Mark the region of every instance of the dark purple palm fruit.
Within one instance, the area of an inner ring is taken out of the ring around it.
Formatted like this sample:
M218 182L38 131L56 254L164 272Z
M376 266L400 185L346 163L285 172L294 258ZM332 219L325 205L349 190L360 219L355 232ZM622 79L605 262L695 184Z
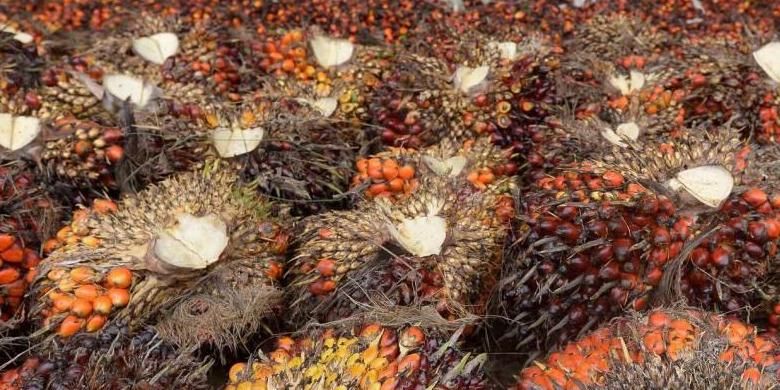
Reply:
M58 346L56 350L45 352L34 352L18 365L7 367L2 373L1 388L30 390L37 389L121 389L125 388L142 389L168 389L172 388L209 389L207 374L213 362L209 359L196 358L190 349L179 349L162 341L153 329L147 329L133 333L125 324L115 323L106 327L99 335L87 334L77 335Z
M671 278L682 277L684 296L692 301L729 308L751 299L751 294L713 295L713 281L694 271L701 260L691 260L690 250L707 241L715 250L719 241L708 241L701 234L729 221L713 211L729 205L738 196L731 194L734 183L741 179L745 158L742 146L732 132L725 131L713 136L699 134L699 130L692 130L679 139L654 140L639 146L635 143L604 149L602 154L594 153L588 161L561 168L534 182L525 196L519 213L528 224L520 228L521 243L516 244L518 254L514 260L507 261L498 310L513 321L504 339L515 339L518 345L538 352L566 341L631 307L641 311L659 294L671 287ZM709 251L701 266L735 268L735 273L717 273L719 279L746 285L748 281L742 271L744 263L734 265L722 259L718 250L716 262L710 263ZM691 175L698 177L706 176L716 185L708 188L692 182ZM758 279L767 274L764 267L757 263L753 268ZM740 255L749 253L740 247Z

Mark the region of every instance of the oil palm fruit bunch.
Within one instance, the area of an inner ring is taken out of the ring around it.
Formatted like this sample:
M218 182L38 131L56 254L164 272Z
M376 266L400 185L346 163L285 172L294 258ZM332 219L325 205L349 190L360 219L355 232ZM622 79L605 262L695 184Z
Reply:
M736 387L743 388L769 388L778 385L777 358L779 353L778 342L774 336L757 334L755 328L738 320L696 309L659 308L644 315L631 315L618 319L608 326L596 330L556 351L522 371L517 384L517 389L592 388L666 388L675 389ZM713 367L724 368L718 372L713 371ZM671 375L658 376L665 372Z
M516 337L520 345L533 345L541 351L567 341L629 307L642 311L659 292L674 286L682 286L680 295L698 304L738 310L748 302L756 303L756 296L735 286L751 286L751 281L771 279L763 246L769 240L766 234L759 238L743 233L707 238L706 232L739 223L772 226L771 216L752 215L754 207L746 204L734 186L745 169L741 143L726 131L717 136L703 136L694 131L680 139L623 148L616 146L599 159L576 164L537 180L526 194L520 213L528 224L521 236L524 243L517 245L521 254L513 261L507 261L506 279L502 282L505 314L518 325L503 338ZM728 292L714 286L721 281L736 287ZM761 247L761 254L751 258L748 247ZM712 181L712 187L692 182L705 178ZM700 246L702 258L693 256L691 250Z
M257 197L254 189L239 183L234 172L211 164L206 170L179 174L116 204L106 200L96 201L91 208L77 211L69 225L62 228L45 247L52 251L42 264L31 296L34 306L32 319L41 323L36 335L48 339L68 338L77 334L98 332L115 321L124 321L134 330L146 325L154 326L163 339L176 345L209 345L219 349L234 347L261 326L262 318L270 314L281 296L274 283L281 277L281 255L286 248L286 235L275 221L268 202Z
M30 165L22 161L10 162L6 161L0 167L0 329L12 323L6 321L10 320L22 304L22 298L30 282L35 277L35 270L40 260L38 249L43 239L52 233L53 226L57 225L62 214L56 201L48 196L48 194L36 180L35 172Z
M94 105L82 112L73 107L81 106L84 101L79 98L68 103L63 103L45 93L50 88L44 85L39 89L16 93L4 104L0 104L0 117L3 135L0 141L0 151L13 157L33 161L37 164L37 179L50 187L49 192L67 203L79 198L93 198L92 193L104 189L115 188L114 169L124 155L123 140L123 132L117 127L102 125L94 121L77 119L73 114L103 112L102 108ZM86 97L91 102L86 105L100 103L92 97ZM99 115L94 118L102 123L105 118ZM71 98L75 95L65 94Z
M14 26L8 21L0 20L0 52L4 56L0 60L0 90L4 94L13 93L21 89L33 88L37 84L43 62L36 50L33 36L21 30L20 26Z
M681 106L685 111L685 122L689 127L705 122L716 126L730 121L733 126L744 130L746 138L755 134L754 138L765 142L771 133L764 135L760 113L774 90L767 76L771 70L767 70L770 65L764 62L765 70L756 63L766 51L761 51L758 44L752 44L748 42L734 42L716 38L695 40L691 38L684 55L686 67L665 82L668 87L682 92Z
M733 53L737 50L728 51L724 54L732 54L731 60L741 65L747 75L748 82L742 84L739 94L747 94L746 99L755 104L754 106L748 106L745 102L741 102L739 113L744 116L753 135L760 143L774 143L780 128L780 121L777 114L780 103L780 89L777 84L780 80L780 67L776 60L776 54L780 49L780 42L773 40L759 47L755 44L751 44L753 50L749 59L743 52ZM756 81L756 72L760 73L760 81ZM762 72L757 72L759 67Z
M443 58L425 56L411 52L403 54L396 64L394 72L388 76L371 105L376 123L384 128L382 138L385 144L417 148L435 143L445 136L461 141L483 134L491 136L494 142L502 146L513 146L520 151L532 125L545 117L553 94L553 84L548 77L559 63L551 47L544 45L527 45L514 42L496 42L480 38L467 42L472 43L473 51L466 55L453 56L453 64Z
M79 184L83 187L87 187L91 184L104 186L108 188L115 188L113 169L121 160L124 154L123 139L123 131L117 127L102 126L94 122L74 119L62 118L50 123L51 131L46 135L40 158L48 177L54 177L60 180L65 179L71 183Z
M269 389L291 386L298 389L400 389L432 388L441 389L485 389L487 382L481 368L486 355L471 356L459 350L458 343L461 333L457 332L450 336L440 331L426 330L418 326L383 326L376 322L358 326L305 331L294 337L281 337L276 342L276 349L266 355L260 351L258 359L247 363L236 363L229 369L227 390L235 390L245 388Z
M419 179L419 186L407 197L395 202L383 196L361 203L354 210L328 212L309 217L302 224L299 244L290 269L290 294L295 300L295 321L312 317L324 321L348 317L352 314L387 305L412 306L434 304L441 315L451 318L484 310L486 294L493 286L492 276L500 264L500 254L506 232L507 217L512 215L511 179L503 179L484 191L478 191L466 180L444 176L426 176Z
M126 142L125 160L128 167L125 171L139 184L153 182L174 172L221 158L227 160L239 170L243 178L257 182L259 190L272 197L292 201L295 214L306 214L328 207L344 204L349 199L346 193L351 169L350 164L364 138L364 133L358 128L327 116L332 114L334 99L320 99L310 95L286 95L293 89L270 86L265 89L266 97L247 96L241 103L217 102L199 113L195 120L179 120L174 115L153 113L137 116L133 134L135 145Z
M271 42L262 46L264 52L268 52L268 58L261 57L261 68L266 69L278 68L272 63L268 66L265 61L272 57L281 60L281 68L273 71L284 76L291 72L295 77L279 77L277 82L287 95L299 96L303 91L313 99L335 99L322 109L329 117L358 124L370 121L369 104L373 95L392 68L394 53L394 49L380 46L371 46L355 45L347 40L330 37L315 29L305 34L296 29L283 35L278 46Z
M231 158L244 176L257 181L259 190L272 197L290 201L296 214L307 214L344 204L348 199L346 192L348 187L351 170L350 161L354 161L359 146L366 143L363 132L357 127L331 118L327 115L332 108L332 99L325 99L326 104L321 106L322 99L286 96L251 105L254 117L247 117L245 108L238 120L238 127L244 127L243 134L234 124L228 131L221 127L211 133L210 139L220 158ZM247 126L241 121L254 123Z
M485 189L501 177L514 175L518 169L516 163L510 161L511 150L500 150L486 138L480 138L459 143L445 137L439 144L421 150L401 148L391 148L387 151L365 158L358 159L356 163L357 174L353 178L352 183L353 187L365 188L365 194L368 198L386 196L401 198L409 195L417 186L418 181L415 177L419 175L426 176L436 176L465 177L471 184L480 189Z
M584 21L572 30L572 36L564 42L565 47L577 53L611 59L621 59L632 55L645 56L654 55L668 44L671 38L667 33L659 31L654 26L652 22L643 18L641 14L634 14L621 11L596 15Z
M132 335L126 326L119 324L110 324L97 338L87 334L77 335L66 343L61 344L57 350L28 357L19 365L1 373L0 388L7 389L118 389L122 388L145 389L168 389L173 388L208 389L207 372L211 365L211 360L194 358L191 350L178 350L172 346L161 341L158 335L151 329L145 329Z
M590 57L571 59L565 64L566 72L562 71L562 77L560 90L569 104L559 107L555 114L563 118L574 118L582 123L578 125L594 126L613 143L618 142L622 135L634 140L644 134L654 134L670 132L678 129L684 124L685 112L682 102L684 95L684 90L671 88L665 85L669 74L674 73L675 66L665 59L649 60L641 55L630 55L613 61L606 61Z

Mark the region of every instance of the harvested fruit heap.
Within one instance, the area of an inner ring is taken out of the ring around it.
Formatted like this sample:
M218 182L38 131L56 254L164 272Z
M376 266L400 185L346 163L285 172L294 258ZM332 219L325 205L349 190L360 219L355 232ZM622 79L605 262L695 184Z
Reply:
M297 337L281 337L276 342L276 349L267 355L260 352L258 360L247 363L236 363L229 369L229 380L226 390L236 390L244 388L269 389L291 386L297 389L375 389L392 390L425 388L448 389L486 389L486 380L481 369L486 355L469 356L460 351L458 346L460 331L450 337L434 331L427 331L417 326L394 327L371 323L351 329L347 328L330 328L320 331L309 331Z
M48 0L0 2L0 354L10 358L0 388L200 388L217 385L205 381L210 360L243 361L270 334L297 334L280 340L276 350L229 372L208 373L228 380L228 388L460 388L516 385L510 376L526 368L525 384L548 388L652 386L711 388L773 385L777 366L761 359L775 352L774 341L726 346L736 321L721 329L716 314L664 310L671 322L656 330L626 318L583 341L606 336L622 342L616 355L608 343L598 353L597 369L563 369L560 352L555 363L529 363L625 314L677 303L737 316L763 332L780 330L780 286L775 262L780 241L780 88L780 3L737 0L574 0L570 1L396 0L170 0ZM756 359L717 361L727 347ZM351 329L366 321L384 324ZM698 353L674 354L682 346ZM407 337L424 343L410 348ZM144 355L131 363L122 356Z
M770 388L778 385L778 359L780 352L777 339L772 335L757 335L754 327L737 320L694 309L657 309L645 315L637 315L618 319L611 325L594 331L523 370L518 379L517 389L594 388L618 389L627 386L634 388L705 389L734 387L757 389ZM660 373L670 373L666 377Z
M261 326L262 318L272 311L281 297L274 283L282 274L282 256L286 247L286 234L274 220L268 203L254 196L253 189L237 182L237 176L228 169L211 169L181 174L118 203L98 199L92 208L76 211L71 223L60 230L47 246L52 252L43 262L31 296L34 306L32 317L43 324L38 332L41 336L53 333L63 339L81 332L97 332L114 321L125 321L133 330L148 324L154 325L165 340L180 345L212 345L218 348L232 348Z
M290 291L295 302L298 321L314 316L323 320L333 320L346 317L369 308L405 305L435 304L441 315L457 318L465 312L483 312L487 295L493 286L495 273L498 268L508 220L513 211L513 201L507 192L512 186L511 180L503 179L484 191L480 191L461 178L433 175L420 178L418 187L412 190L409 196L392 203L386 196L367 201L350 211L336 211L313 216L304 221L291 269Z

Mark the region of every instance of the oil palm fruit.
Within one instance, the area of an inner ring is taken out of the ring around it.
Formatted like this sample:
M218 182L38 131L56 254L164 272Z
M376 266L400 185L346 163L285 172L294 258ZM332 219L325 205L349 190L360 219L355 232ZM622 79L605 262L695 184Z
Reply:
M661 309L653 310L645 315L634 315L618 319L612 324L594 331L526 368L521 373L517 385L518 389L590 388L621 389L626 387L647 389L660 387L673 389L706 388L735 386L741 388L766 388L778 385L776 360L780 351L775 336L756 334L755 328L740 321L697 309ZM724 369L719 372L712 371L715 367ZM667 372L669 376L658 376Z
M419 178L419 185L408 197L394 202L383 196L361 203L355 210L324 213L307 218L302 225L299 245L291 266L291 295L295 301L296 320L313 317L322 321L347 317L374 305L406 305L435 304L442 315L453 318L465 312L482 312L487 293L493 286L492 276L500 264L500 252L506 232L505 222L512 214L513 201L507 190L512 187L511 179L503 179L484 191L478 191L467 181L457 178L429 176Z
M330 328L323 330L310 330L293 338L285 336L277 340L276 349L266 355L261 353L257 360L246 363L236 363L229 369L227 390L246 388L270 389L282 386L291 386L302 389L409 389L434 387L438 389L485 389L487 382L481 369L486 355L471 356L460 351L457 346L460 331L451 336L433 330L427 331L417 326L383 326L377 323L370 323L353 328Z
M419 176L445 176L465 178L478 189L485 189L502 177L514 175L518 169L516 163L510 161L511 150L500 150L485 137L459 143L445 137L439 144L420 150L401 148L395 148L366 158L358 159L356 163L357 175L353 176L352 185L356 187L365 188L365 196L370 197L385 196L402 197L410 194L417 185Z
M629 307L642 311L653 299L663 299L670 290L694 304L735 310L762 303L762 298L746 286L763 285L771 280L771 272L766 268L774 250L774 231L774 213L768 203L759 202L734 184L742 178L745 157L740 155L740 144L725 135L719 140L700 135L690 134L660 145L647 144L632 162L617 156L627 152L617 146L601 162L581 163L537 180L526 194L520 213L528 224L520 235L525 242L517 245L521 254L513 261L508 261L501 310L518 325L504 337L516 337L520 345L533 345L542 351L567 341ZM716 287L724 282L733 288Z
M22 304L22 299L30 282L35 277L35 269L40 261L39 250L41 242L53 232L53 227L60 223L61 211L56 200L52 199L36 179L33 168L23 161L6 162L0 165L0 328L11 324L10 320Z
M17 367L11 368L1 373L0 388L7 389L72 389L76 388L89 389L107 389L126 388L163 389L177 388L198 389L208 389L207 373L212 363L210 360L194 358L190 350L178 350L172 346L162 342L152 329L146 329L132 335L126 327L120 324L110 324L97 338L87 334L77 335L54 351L30 356Z
M53 252L42 263L32 296L34 303L33 318L43 322L35 335L46 336L56 334L61 338L71 338L74 334L96 332L115 321L126 321L133 331L145 325L154 325L164 339L177 345L211 345L217 348L231 348L261 326L262 318L269 314L281 298L274 282L281 277L281 255L286 247L286 235L275 221L267 201L257 198L253 188L240 184L234 171L212 165L205 170L180 174L116 204L107 200L96 200L91 209L77 210L71 223L60 230L45 247Z

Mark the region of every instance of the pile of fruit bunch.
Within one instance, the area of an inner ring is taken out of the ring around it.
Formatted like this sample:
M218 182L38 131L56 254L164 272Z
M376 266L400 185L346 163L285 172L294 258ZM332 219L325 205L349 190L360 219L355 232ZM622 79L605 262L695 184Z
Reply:
M457 331L451 335L436 330L407 325L403 326L384 325L375 322L366 324L307 330L295 335L280 337L275 342L275 349L267 353L259 350L257 358L235 364L229 368L227 390L236 390L244 388L269 389L290 386L300 389L399 389L433 388L440 389L487 389L487 381L482 366L486 358L484 354L472 356L459 349L461 332Z
M281 297L277 282L282 277L283 255L287 246L287 234L269 202L256 196L255 189L239 182L237 174L227 167L210 166L202 170L179 174L117 203L106 200L96 200L91 208L76 211L70 223L61 229L45 246L50 253L39 266L39 273L29 295L31 306L30 321L36 330L32 337L43 341L43 348L56 349L59 342L83 333L101 333L103 329L118 321L133 331L152 325L164 341L183 347L207 345L219 350L233 348L263 326L261 321L276 309Z
M0 388L339 388L397 389L519 387L526 388L653 387L769 387L777 384L774 333L780 325L780 289L775 264L780 234L778 83L780 79L779 5L732 0L537 0L522 2L464 0L186 1L46 0L0 3L0 353L10 358L0 365ZM697 309L667 309L678 302ZM216 362L241 362L230 370Z
M291 262L289 291L295 306L295 321L304 321L312 317L327 321L349 317L357 313L399 305L417 307L431 305L445 318L457 318L470 313L483 313L501 263L503 243L514 208L513 192L515 185L511 177L496 177L492 169L504 169L509 162L507 154L496 149L488 140L483 139L460 146L452 140L421 151L399 149L358 161L358 170L366 170L355 177L360 185L368 185L368 198L351 210L322 213L304 219L295 235L298 242Z
M762 389L778 385L778 359L780 352L776 335L757 333L756 328L736 319L697 309L661 308L642 315L634 314L619 318L609 325L590 332L522 370L518 378L516 389L595 388L605 389L642 388L698 389L729 388Z

